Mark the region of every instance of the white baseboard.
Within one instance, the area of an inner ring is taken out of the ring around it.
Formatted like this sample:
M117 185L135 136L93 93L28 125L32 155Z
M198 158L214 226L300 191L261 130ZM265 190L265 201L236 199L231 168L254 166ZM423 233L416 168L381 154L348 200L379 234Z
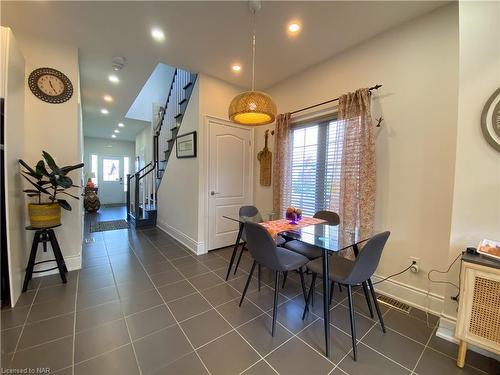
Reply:
M64 258L68 271L72 271L81 269L82 258L81 255L76 255L78 256L64 257ZM33 273L33 278L41 277L53 274L59 274L58 268L53 270L41 273ZM44 263L40 266L35 266L35 271L37 271L50 268L55 267L55 262L53 263Z
M207 253L206 248L204 242L199 242L195 240L181 231L162 221L158 220L157 223L157 227L172 237L183 245L195 254L200 255Z
M458 344L458 340L455 338L455 334L456 318L442 313L440 319L438 328L436 332L436 336L448 341ZM493 358L500 362L500 356L494 353L485 350L476 346L469 344L467 347L468 349L478 353L487 357Z

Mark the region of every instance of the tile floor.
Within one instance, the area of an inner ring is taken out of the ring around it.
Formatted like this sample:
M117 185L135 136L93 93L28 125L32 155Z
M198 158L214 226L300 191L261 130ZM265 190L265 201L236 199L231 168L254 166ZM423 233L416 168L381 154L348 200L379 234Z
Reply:
M252 261L246 253L237 272L227 283L224 279L232 249L223 249L201 256L195 256L158 229L140 230L124 230L87 234L88 243L84 245L82 270L69 273L69 282L64 286L57 275L35 278L14 309L3 309L1 313L1 357L3 374L8 369L49 368L52 374L187 374L360 374L499 374L498 362L469 351L466 367L462 370L455 366L456 346L435 336L437 318L413 309L409 315L382 306L387 329L385 336L377 323L369 318L363 295L355 294L359 344L359 359L355 363L352 358L348 312L344 294L336 290L331 312L333 355L327 360L323 355L323 340L321 295L317 296L315 306L305 321L301 320L303 301L297 275L291 275L285 288L281 290L277 332L274 338L270 335L273 294L271 273L263 272L264 283L260 292L254 279L243 306L239 309L238 301Z

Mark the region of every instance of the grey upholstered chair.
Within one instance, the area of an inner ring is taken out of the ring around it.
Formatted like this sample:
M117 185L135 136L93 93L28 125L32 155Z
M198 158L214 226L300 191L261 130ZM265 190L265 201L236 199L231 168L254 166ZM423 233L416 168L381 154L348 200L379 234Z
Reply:
M351 332L354 360L357 360L356 333L354 308L352 297L352 286L368 283L372 297L383 332L385 333L385 327L371 279L379 263L383 249L390 235L390 231L386 231L372 237L371 239L367 241L363 248L359 253L354 261L338 256L329 257L329 279L333 282L347 286L348 292L348 301L350 313ZM322 274L322 259L317 259L307 263L307 269L312 272L312 280L303 314L303 320L308 310L308 306L311 296L314 292L314 285L318 274Z
M309 260L305 257L299 254L287 250L281 247L277 246L275 242L267 230L262 226L256 223L250 222L246 222L244 229L246 236L247 244L254 261L243 292L239 305L241 306L245 296L256 265L261 265L266 267L275 272L274 305L273 312L272 335L274 337L276 323L279 289L279 279L280 273L295 270L299 270L304 298L306 298L306 292L302 268Z
M239 219L246 222L249 221L256 223L264 222L263 221L262 217L258 209L254 206L249 205L240 207L239 212ZM245 231L243 231L241 238L243 242L234 271L234 274L236 274L238 268L244 251L246 246L246 240ZM285 242L285 240L282 236L277 236L276 243L278 246L282 246ZM260 274L260 267L259 269L259 276ZM260 281L259 286L260 288Z

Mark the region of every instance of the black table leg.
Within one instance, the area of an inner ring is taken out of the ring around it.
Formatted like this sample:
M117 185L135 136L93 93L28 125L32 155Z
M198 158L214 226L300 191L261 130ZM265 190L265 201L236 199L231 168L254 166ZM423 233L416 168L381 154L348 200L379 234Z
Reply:
M236 241L233 251L228 269L225 280L227 281L234 262L237 251L241 237L244 225L245 224L241 223L239 225L239 230Z
M48 229L48 234L52 247L57 264L62 281L65 285L67 282L66 276L65 274L67 271L62 253L56 238L53 230L51 228L49 231Z
M41 233L40 231L36 231L34 237L32 244L29 261L26 270L24 282L22 291L23 293L27 290L28 284L32 277L33 270L35 262L37 250L40 239Z
M323 298L324 316L325 350L325 354L328 359L330 356L330 332L329 321L330 323L329 314L329 281L328 260L327 251L323 249L322 253L323 267Z

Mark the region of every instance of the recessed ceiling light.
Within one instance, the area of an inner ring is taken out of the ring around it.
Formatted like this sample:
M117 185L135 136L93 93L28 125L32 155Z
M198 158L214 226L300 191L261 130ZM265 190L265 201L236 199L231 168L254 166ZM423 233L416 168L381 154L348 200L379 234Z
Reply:
M120 133L120 132L117 128L116 130L115 128L114 133Z
M113 102L113 97L109 95L104 95L103 97L104 101L109 102Z
M240 72L242 68L240 64L233 64L232 67L231 67L234 72Z
M112 138L116 138L116 135L114 134L111 135Z
M297 22L291 22L288 26L288 32L292 34L297 34L301 29L301 25Z
M164 41L165 40L165 36L163 31L161 29L157 28L153 28L151 31L151 35L155 41L160 42Z
M104 109L101 109L101 113L104 114L109 114L109 112L106 108L102 108Z
M118 127L123 127L126 126L122 123L118 123Z
M119 79L116 75L109 75L108 80L109 78L109 81L116 84L117 82L118 84L120 80Z

